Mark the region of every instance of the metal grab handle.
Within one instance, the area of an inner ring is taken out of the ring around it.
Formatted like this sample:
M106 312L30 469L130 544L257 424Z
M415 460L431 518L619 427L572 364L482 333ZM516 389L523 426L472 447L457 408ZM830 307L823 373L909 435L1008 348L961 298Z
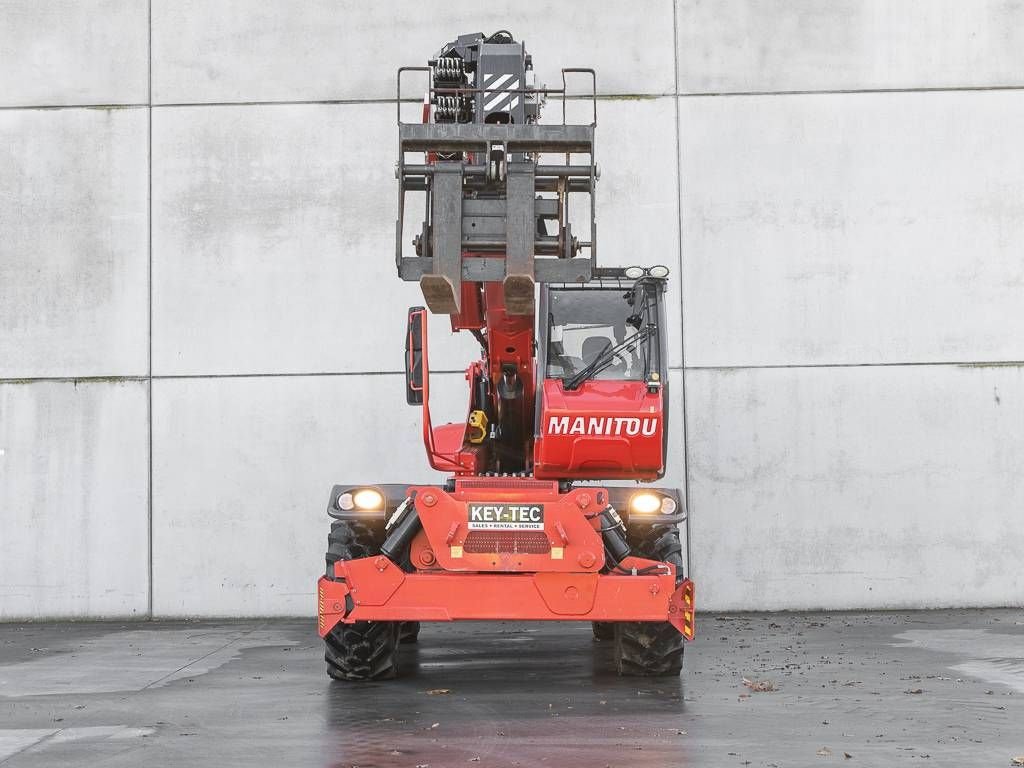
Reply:
M592 121L590 125L595 128L597 123L596 114L596 73L594 69L590 68L561 68L562 78L562 107L563 125L566 124L566 118L565 109L567 94L566 73L581 73L590 74L591 80Z
M591 165L537 165L534 172L537 177L564 177L591 178ZM402 171L408 176L424 176L433 175L437 170L437 165L407 164L402 164ZM465 165L462 173L467 176L485 176L488 168L478 165Z
M401 113L402 95L401 97L402 77L403 73L413 71L421 71L430 73L430 67L422 66L403 66L398 69L396 81L396 108L397 124L402 125ZM431 92L432 88L430 86L428 77L428 84L427 93Z

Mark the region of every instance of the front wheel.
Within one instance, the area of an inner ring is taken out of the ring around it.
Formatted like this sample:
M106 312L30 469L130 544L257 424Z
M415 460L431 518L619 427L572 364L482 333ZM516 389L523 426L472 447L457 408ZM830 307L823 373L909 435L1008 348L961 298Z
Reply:
M621 676L673 676L681 673L684 650L684 639L677 629L667 622L623 622L614 624L614 630L616 669ZM661 526L635 526L628 529L627 536L633 556L670 563L676 567L677 585L684 579L682 549L678 528Z
M413 644L418 642L418 637L420 630L420 622L416 621L407 621L401 623L400 636L400 642L403 644Z
M402 630L402 622L363 621L352 624L339 623L324 638L328 677L336 680L361 681L394 678L397 673L397 650ZM333 564L339 560L350 560L371 556L379 553L384 534L383 525L368 522L340 520L332 523L326 556L327 578L333 578Z

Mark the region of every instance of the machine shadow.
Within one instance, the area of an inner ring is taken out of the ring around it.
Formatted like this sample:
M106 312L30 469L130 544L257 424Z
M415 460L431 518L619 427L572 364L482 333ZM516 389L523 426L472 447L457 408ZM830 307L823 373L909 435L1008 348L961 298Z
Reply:
M371 683L330 683L325 698L325 767L429 765L433 767L476 762L490 766L560 765L569 768L609 764L614 754L637 766L686 765L683 682L680 677L651 678L621 677L615 674L610 643L593 641L588 624L531 625L425 629L418 644L402 647L399 678Z

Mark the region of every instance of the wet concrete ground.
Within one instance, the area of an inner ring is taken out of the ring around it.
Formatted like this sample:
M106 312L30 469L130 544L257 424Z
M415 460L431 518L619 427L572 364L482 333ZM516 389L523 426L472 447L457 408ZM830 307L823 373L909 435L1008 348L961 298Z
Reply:
M506 766L575 768L697 766L1007 766L1024 752L1024 610L869 614L700 616L698 642L688 645L682 678L653 680L619 678L612 674L609 647L593 641L588 624L491 624L425 625L418 646L403 647L404 675L396 681L369 684L330 683L325 676L312 620L0 625L0 764L6 768L48 766L294 766L381 767ZM773 687L771 691L751 691L743 679Z

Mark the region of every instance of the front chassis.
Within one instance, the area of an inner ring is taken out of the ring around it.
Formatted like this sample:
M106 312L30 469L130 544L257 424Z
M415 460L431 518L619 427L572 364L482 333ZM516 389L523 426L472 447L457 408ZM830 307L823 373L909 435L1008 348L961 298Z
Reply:
M556 482L516 479L465 478L446 489L429 486L403 488L402 496L410 495L419 528L402 558L393 553L333 562L318 583L318 631L323 638L339 624L373 621L558 620L605 622L668 622L688 640L694 637L694 584L677 572L677 565L631 555L609 568L603 539L608 525L600 513L616 500L615 489L583 487L562 492ZM544 508L542 527L529 532L472 530L466 511L473 502L497 505L531 503ZM495 552L481 551L480 541L502 541ZM668 526L674 519L656 519L629 523Z
M694 630L693 583L685 578L677 587L674 569L657 575L621 575L571 572L519 574L471 573L407 573L384 555L334 564L334 580L322 576L318 583L318 630L323 637L340 622L351 624L360 621L539 620L563 620L669 622L690 640ZM639 570L654 565L653 561L627 557L622 566Z

